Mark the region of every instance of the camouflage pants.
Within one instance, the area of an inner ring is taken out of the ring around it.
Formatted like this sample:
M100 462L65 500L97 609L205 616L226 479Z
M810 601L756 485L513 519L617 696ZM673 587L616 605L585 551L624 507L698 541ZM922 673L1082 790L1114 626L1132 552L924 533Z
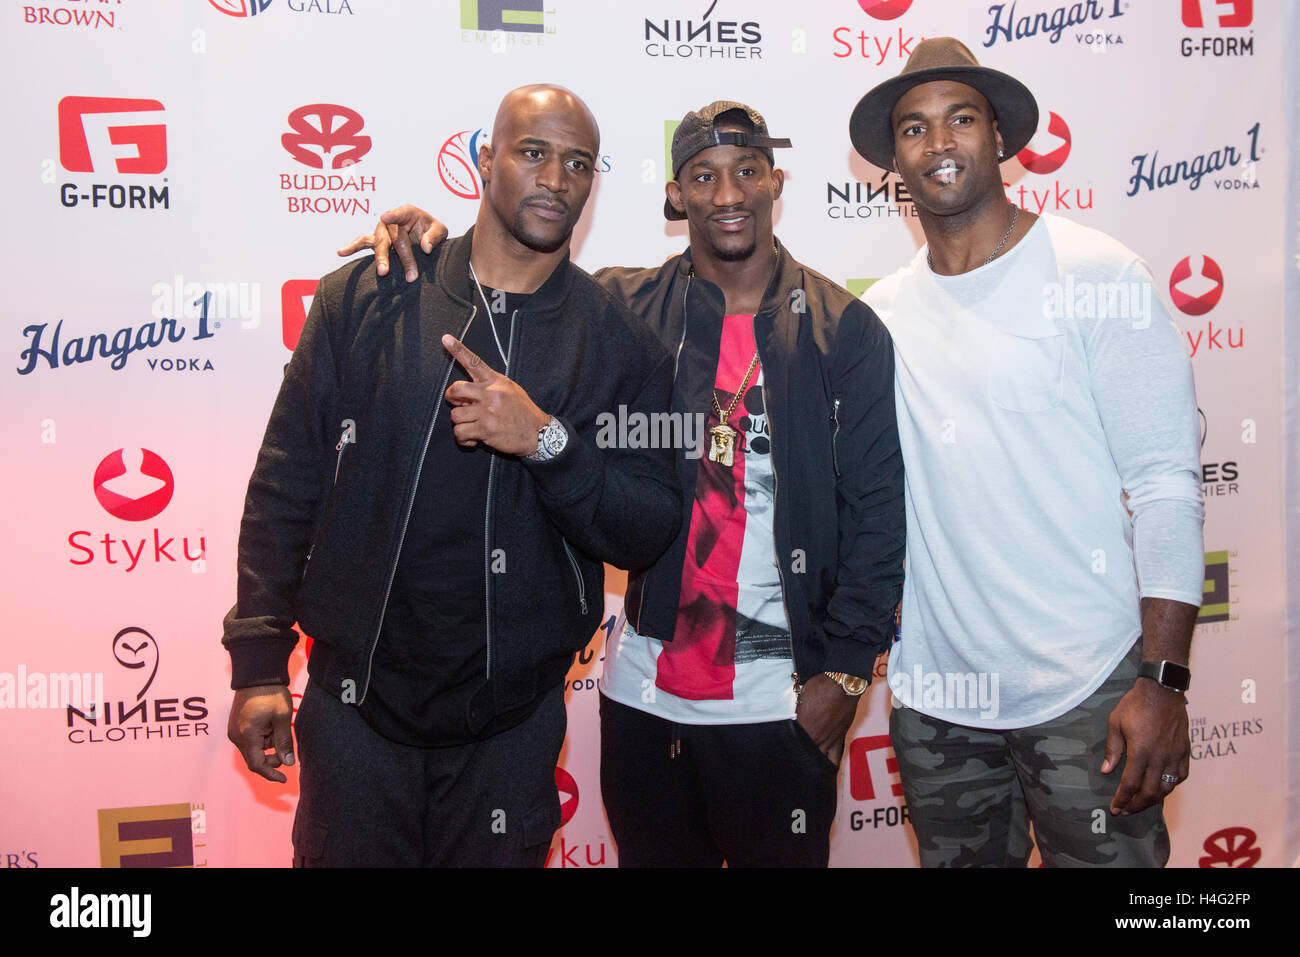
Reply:
M1169 840L1160 804L1132 816L1111 816L1109 806L1122 775L1123 763L1109 775L1101 775L1109 713L1134 683L1140 656L1140 642L1093 695L1059 718L1024 729L993 731L954 725L896 705L890 716L890 731L910 819L917 838L922 867L1025 867L1035 839L1045 866L1163 867L1169 858Z

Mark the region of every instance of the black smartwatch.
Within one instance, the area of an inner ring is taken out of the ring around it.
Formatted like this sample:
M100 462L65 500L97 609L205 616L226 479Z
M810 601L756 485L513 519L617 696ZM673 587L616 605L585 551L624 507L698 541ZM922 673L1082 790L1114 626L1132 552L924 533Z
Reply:
M1190 670L1185 666L1165 660L1158 662L1141 662L1138 671L1138 677L1146 677L1154 680L1163 687L1181 693L1186 692L1190 685Z

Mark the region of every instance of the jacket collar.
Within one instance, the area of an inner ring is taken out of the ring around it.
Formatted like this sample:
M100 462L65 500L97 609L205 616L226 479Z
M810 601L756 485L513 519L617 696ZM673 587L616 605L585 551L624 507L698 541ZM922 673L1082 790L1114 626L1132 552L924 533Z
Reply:
M474 230L472 226L464 235L446 241L433 271L421 269L425 282L436 283L451 298L467 306L473 304L477 293L469 274L469 266ZM576 270L567 256L559 262L547 280L527 299L526 312L530 314L542 314L558 310L568 297ZM416 252L418 257L424 258L417 245Z
M796 272L799 268L798 264L779 240L774 237L776 252L776 264L763 295L758 312L759 316L772 316L789 304L789 291L797 285ZM717 285L693 273L693 260L689 246L677 260L677 273L679 281L689 280L693 283L700 283L710 294L722 301L722 307L725 312L725 298Z

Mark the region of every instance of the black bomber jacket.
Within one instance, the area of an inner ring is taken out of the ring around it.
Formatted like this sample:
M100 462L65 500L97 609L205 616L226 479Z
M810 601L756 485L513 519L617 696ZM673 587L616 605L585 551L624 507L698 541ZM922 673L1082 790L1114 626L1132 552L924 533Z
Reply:
M309 666L313 681L340 698L362 705L370 683L370 667L431 429L451 427L444 392L452 364L440 341L443 333L460 336L475 310L468 274L472 232L419 257L419 281L377 276L370 256L323 277L274 406L248 489L239 541L237 602L226 618L223 640L232 658L232 688L288 682L287 661L297 639L294 622L315 639ZM672 391L672 360L644 323L566 258L519 312L509 374L540 408L562 421L570 437L563 453L540 464L505 455L493 457L483 537L464 544L465 561L483 563L487 675L466 705L464 731L479 739L523 719L545 692L561 683L574 654L589 642L603 615L603 564L646 569L675 537L683 510L670 449L596 448L597 419L602 413L663 411ZM488 572L496 549L507 558L506 574Z
M871 309L824 276L800 264L778 243L777 264L753 323L763 371L775 485L775 537L784 601L791 628L794 664L801 682L822 671L839 671L871 680L876 657L889 647L902 588L905 535L903 466L895 415L893 346L887 331ZM611 268L597 271L594 278L650 323L674 358L673 411L688 414L710 410L726 300L719 287L693 274L689 250L656 269ZM667 641L673 638L698 462L679 454L676 464L685 500L680 533L656 564L629 577L626 616L638 633Z

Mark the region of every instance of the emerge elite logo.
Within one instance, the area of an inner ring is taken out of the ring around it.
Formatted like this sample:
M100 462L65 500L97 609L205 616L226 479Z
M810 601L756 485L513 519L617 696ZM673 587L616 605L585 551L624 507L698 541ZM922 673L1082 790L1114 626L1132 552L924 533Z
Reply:
M543 15L543 0L460 0L460 25L462 30L481 31L497 30L524 33L540 33L544 32Z
M1232 607L1238 601L1231 595L1236 586L1231 582L1231 574L1236 571L1230 563L1237 555L1236 550L1221 550L1205 553L1205 566L1202 604L1195 623L1199 625L1234 621L1238 616L1232 612Z
M187 803L105 809L97 810L101 862L102 868L189 867L194 865L191 806Z

